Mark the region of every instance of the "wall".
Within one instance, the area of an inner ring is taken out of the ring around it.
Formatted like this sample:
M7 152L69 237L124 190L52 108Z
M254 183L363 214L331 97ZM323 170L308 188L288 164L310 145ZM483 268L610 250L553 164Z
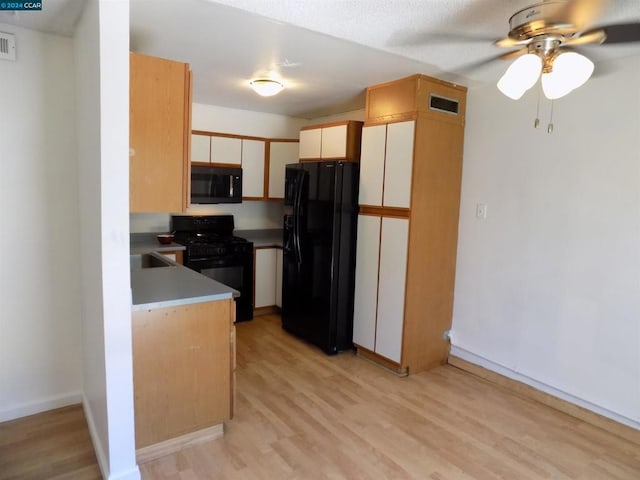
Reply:
M78 253L78 199L75 151L74 114L74 88L72 43L70 39L0 24L0 31L16 34L17 62L0 60L0 148L3 172L0 176L0 200L3 228L2 244L4 253L0 277L0 387L0 422L81 401L82 361Z
M531 90L517 103L501 95L494 86L470 91L468 101L453 329L453 353L640 429L640 89L640 57L634 57L614 66L614 74L591 79L586 85L554 103L554 133L548 135L549 101L542 102L541 129L533 129L537 92ZM484 221L475 217L477 203L487 204L487 217Z
M82 318L84 329L84 408L97 457L104 479L138 480L140 475L135 458L131 334L128 210L128 151L129 135L128 116L129 74L129 1L89 0L75 32L74 45L77 98L77 141L80 201L80 250L82 289Z
M298 138L300 127L308 123L307 120L284 116L194 103L192 107L192 129L268 138ZM188 209L188 214L230 214L234 215L236 229L269 229L282 227L283 210L282 205L276 202L246 201L240 204L220 205L197 205ZM130 214L130 227L132 232L147 232L170 231L170 214Z

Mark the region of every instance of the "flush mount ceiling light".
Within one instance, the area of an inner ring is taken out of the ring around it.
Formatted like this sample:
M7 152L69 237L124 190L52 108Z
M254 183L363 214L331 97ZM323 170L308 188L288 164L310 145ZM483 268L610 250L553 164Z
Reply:
M257 78L259 79L254 79L249 82L252 89L258 94L262 96L272 96L277 94L284 89L284 84L279 81L267 78Z

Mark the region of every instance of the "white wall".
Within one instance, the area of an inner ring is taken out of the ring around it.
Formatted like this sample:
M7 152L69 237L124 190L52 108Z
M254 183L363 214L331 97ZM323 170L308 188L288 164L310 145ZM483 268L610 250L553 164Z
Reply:
M0 31L15 33L17 46L17 62L0 60L0 157L2 161L0 180L0 204L2 208L2 249L4 253L0 275L0 415L2 421L78 402L82 385L82 361L78 256L78 202L74 123L74 87L72 43L70 39L0 24Z
M537 93L530 91L517 103L501 95L494 86L470 91L468 100L453 331L454 353L640 429L640 88L640 58L634 57L617 66L613 75L591 79L586 85L554 103L554 134L548 135L549 101L543 102L540 130L533 129ZM476 203L487 203L487 220L475 219Z
M74 41L76 66L77 100L78 163L81 207L80 215L82 282L82 316L84 328L84 407L100 468L105 479L136 480L140 478L135 458L131 337L131 299L129 266L128 193L128 167L129 23L129 1L89 0L77 27Z

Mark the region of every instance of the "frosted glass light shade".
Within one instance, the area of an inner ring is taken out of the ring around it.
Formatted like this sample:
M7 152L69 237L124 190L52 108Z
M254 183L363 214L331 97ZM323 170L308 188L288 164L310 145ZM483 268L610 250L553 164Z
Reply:
M275 95L284 89L284 85L282 83L272 79L255 79L250 81L250 85L255 92L262 96L271 96Z
M541 80L543 92L548 99L556 99L564 96L585 83L593 73L594 65L589 59L575 52L565 52L556 57L553 63L551 72L543 74Z
M542 69L542 60L538 55L532 54L525 54L514 61L509 67L500 79L497 84L498 89L506 96L515 100L521 98L523 94L535 84L539 76Z

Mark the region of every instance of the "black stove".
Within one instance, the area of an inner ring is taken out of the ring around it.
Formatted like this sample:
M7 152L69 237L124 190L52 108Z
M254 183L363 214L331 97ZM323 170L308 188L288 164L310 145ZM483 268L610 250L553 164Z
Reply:
M253 243L233 235L234 225L233 215L216 215L184 216L172 216L172 228L175 242L186 246L184 258L184 265L239 291L241 296L236 299L236 321L250 320L253 316Z

